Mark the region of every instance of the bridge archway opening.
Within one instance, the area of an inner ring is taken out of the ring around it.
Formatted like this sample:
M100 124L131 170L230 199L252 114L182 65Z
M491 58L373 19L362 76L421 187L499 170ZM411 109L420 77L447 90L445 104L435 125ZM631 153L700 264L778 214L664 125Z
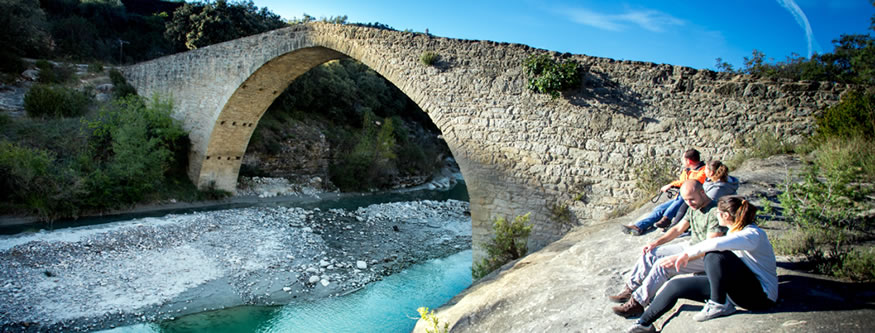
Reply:
M440 138L440 130L420 106L392 82L370 66L327 47L309 47L292 51L272 59L258 69L235 90L216 119L199 174L198 186L213 186L223 189L236 189L240 175L252 176L261 173L250 165L243 167L244 163L253 161L259 152L282 153L295 143L307 145L300 136L278 138L272 133L265 144L265 132L273 130L284 136L291 133L277 127L303 125L303 118L313 120L323 125L335 125L338 133L302 128L297 128L314 135L308 143L329 145L329 154L324 161L299 161L308 166L309 170L288 166L270 175L288 178L298 176L321 180L320 185L327 189L336 186L345 191L366 191L368 186L358 187L353 186L356 181L372 181L365 184L385 187L387 181L397 184L422 183L425 179L416 179L409 170L411 163L431 163L435 173L446 163L454 164L451 150ZM339 103L308 103L334 106L342 109L302 110L289 110L301 106L300 100L314 97L300 95L314 93L306 89L322 89L316 95L336 100L347 99ZM318 81L339 79L332 71L351 71L360 71L340 78L356 82L327 83ZM361 165L361 153L383 154L374 159L369 167ZM396 146L383 150L378 140L384 140L388 129ZM348 88L366 90L351 94L347 91L330 91L344 85ZM373 151L363 151L361 141L367 141L375 145ZM286 147L276 147L277 139L286 141ZM423 149L422 144L442 145ZM349 99L372 98L366 101ZM414 167L428 168L425 164ZM291 119L294 124L284 124Z

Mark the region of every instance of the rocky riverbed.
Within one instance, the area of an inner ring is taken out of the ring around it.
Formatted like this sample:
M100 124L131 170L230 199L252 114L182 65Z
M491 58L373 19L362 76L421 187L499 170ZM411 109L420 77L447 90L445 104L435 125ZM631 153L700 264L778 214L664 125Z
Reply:
M310 210L282 207L259 207L140 219L102 225L3 237L0 241L0 331L87 331L141 322L167 319L186 314L244 304L265 305L286 303L298 299L313 299L346 294L420 261L445 256L471 247L470 220L467 202L451 200L443 202L425 201L379 204L353 210Z

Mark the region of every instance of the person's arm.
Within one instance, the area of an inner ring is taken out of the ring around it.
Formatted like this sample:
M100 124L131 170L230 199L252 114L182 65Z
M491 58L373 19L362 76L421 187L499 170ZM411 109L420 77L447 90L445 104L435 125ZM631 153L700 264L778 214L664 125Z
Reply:
M676 225L663 234L663 235L647 245L643 249L644 253L650 252L657 247L673 240L688 230L690 224L688 220L684 219Z
M675 183L670 183L660 188L661 193L662 192L666 192L673 187L675 187L677 186L673 184Z
M688 179L688 175L689 169L683 169L680 174L677 180L673 181L666 185L661 188L660 191L665 192L669 190L670 188L675 187L680 188L684 182Z
M686 252L662 258L657 261L656 265L660 266L664 268L668 269L676 267L685 267L689 261L699 259L704 257L705 253L700 254L693 256L689 256Z
M691 257L713 251L738 250L749 251L754 250L758 245L760 236L756 229L749 228L730 234L724 237L710 238L705 240L686 249L685 252Z

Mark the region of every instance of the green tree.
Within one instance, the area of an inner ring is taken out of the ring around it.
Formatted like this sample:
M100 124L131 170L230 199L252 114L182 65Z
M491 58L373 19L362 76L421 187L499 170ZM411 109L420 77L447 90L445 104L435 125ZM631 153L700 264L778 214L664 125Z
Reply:
M258 8L251 0L231 3L225 0L218 0L214 2L188 3L174 11L171 20L166 23L165 37L175 45L177 50L188 50L264 32L287 26L285 22L276 14L265 8Z
M473 265L472 272L474 278L478 279L488 274L508 262L521 258L526 255L528 248L528 238L531 232L532 226L529 222L531 212L524 215L515 217L513 221L509 222L503 217L496 218L493 223L493 237L489 242L483 245L487 253L487 257L480 262Z
M91 149L92 161L85 161L84 171L90 171L88 178L89 197L86 204L99 207L114 206L136 202L155 189L163 180L165 173L173 167L176 151L186 149L185 132L177 121L170 117L172 103L155 98L147 104L134 95L117 100L108 107L102 110L96 120L87 122L87 127L90 131L89 145Z
M37 56L46 52L50 49L52 40L49 32L49 28L44 11L40 7L39 0L0 0L0 28L0 42L3 46L4 52L10 52L14 54L30 56Z

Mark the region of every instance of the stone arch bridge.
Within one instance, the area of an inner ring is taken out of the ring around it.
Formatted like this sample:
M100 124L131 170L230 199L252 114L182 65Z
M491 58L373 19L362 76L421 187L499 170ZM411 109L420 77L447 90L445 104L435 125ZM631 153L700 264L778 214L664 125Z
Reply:
M160 95L174 99L174 115L190 133L191 144L189 176L199 187L214 183L218 188L234 191L242 157L256 124L275 98L298 76L327 61L348 56L366 64L397 86L428 114L439 129L461 168L470 195L475 258L482 255L479 244L488 239L492 217L521 215L532 211L533 230L529 249L539 249L564 234L570 227L597 219L633 199L636 166L651 165L655 158L674 158L690 146L700 149L706 158L727 158L739 139L762 131L795 141L811 133L813 114L836 101L848 87L829 83L766 80L683 67L550 52L516 44L438 38L421 34L324 23L313 23L289 27L128 66L121 71L142 96ZM533 53L577 60L584 70L583 86L556 99L528 91L522 64ZM419 59L425 51L436 52L440 58L434 66L423 65Z

